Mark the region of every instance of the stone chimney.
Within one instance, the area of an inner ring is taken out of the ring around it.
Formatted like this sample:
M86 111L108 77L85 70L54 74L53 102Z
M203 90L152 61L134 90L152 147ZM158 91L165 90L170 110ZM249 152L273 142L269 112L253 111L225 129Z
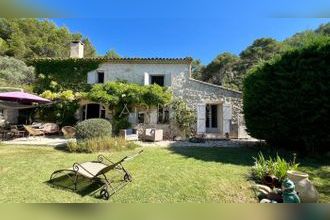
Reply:
M71 41L70 48L70 58L83 58L84 56L84 44L80 41L73 41L72 43Z

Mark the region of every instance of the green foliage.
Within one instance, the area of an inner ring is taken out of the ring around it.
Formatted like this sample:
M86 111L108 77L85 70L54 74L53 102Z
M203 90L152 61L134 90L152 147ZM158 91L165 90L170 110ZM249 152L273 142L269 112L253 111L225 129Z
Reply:
M77 120L74 116L76 111L78 110L79 106L78 100L80 99L81 95L80 93L75 93L71 90L66 90L61 92L55 93L47 90L41 94L41 96L50 100L54 101L52 105L48 106L43 106L37 109L36 108L36 112L39 117L42 121L54 122L62 126L75 124Z
M191 64L191 68L192 78L199 80L203 79L202 78L202 74L204 70L205 67L204 66L199 59L194 59Z
M145 105L149 107L156 106L159 104L167 104L171 99L171 93L167 91L167 89L155 84L147 86L137 85L139 84L121 82L117 81L118 82L109 82L105 84L95 84L87 95L90 100L107 104L113 107L120 105L119 109L122 110L123 104L127 104L130 108L131 105Z
M15 86L20 87L23 85L31 85L35 80L34 68L30 66L27 66L24 62L11 57L4 56L0 56L0 86Z
M97 69L98 65L102 62L102 59L91 59L85 58L83 59L39 59L29 60L28 63L34 66L36 71L37 77L37 81L35 84L34 92L38 93L42 93L46 90L50 90L56 92L69 89L75 91L86 91L90 89L90 87L87 83L87 72Z
M71 152L89 153L105 151L109 151L113 152L115 151L132 150L138 147L140 147L139 145L133 142L129 142L124 139L125 138L117 137L95 137L97 138L93 138L82 140L77 140L79 141L73 140L69 141L67 145L67 149Z
M255 160L255 164L252 168L251 171L251 175L254 180L259 183L263 183L262 182L267 175L272 175L276 176L279 180L281 182L286 178L288 169L289 170L297 170L299 164L295 163L295 157L293 161L294 162L288 162L284 159L277 155L274 159L271 157L269 157L268 161L260 151L257 158L252 158Z
M111 49L112 50L107 51L104 57L107 58L121 58L121 57L115 50Z
M328 115L330 108L330 66L328 61L330 60L330 37L321 36L304 48L289 51L283 55L253 69L244 82L243 105L247 129L252 136L278 146L291 147L302 150L311 150L325 151L329 149L330 139L330 119Z
M116 116L118 117L114 117L112 121L113 125L114 134L119 134L121 128L122 129L126 129L131 127L131 123L128 121L127 117L122 117Z
M87 38L83 38L81 34L77 33L72 33L65 27L58 27L51 21L44 19L44 20L32 18L27 19L11 18L12 19L1 18L0 22L0 43L1 53L6 55L15 57L21 59L43 57L69 57L70 48L69 45L73 40L82 40L85 45L85 56L90 57L95 56L96 50Z
M89 119L78 123L75 128L76 128L76 135L77 139L83 139L81 140L99 137L107 137L105 136L111 137L112 133L112 127L111 123L107 120L103 119Z
M179 99L174 99L171 105L173 110L175 111L175 120L177 125L185 135L187 137L191 137L195 134L196 116L194 111L188 107L186 103L183 100Z

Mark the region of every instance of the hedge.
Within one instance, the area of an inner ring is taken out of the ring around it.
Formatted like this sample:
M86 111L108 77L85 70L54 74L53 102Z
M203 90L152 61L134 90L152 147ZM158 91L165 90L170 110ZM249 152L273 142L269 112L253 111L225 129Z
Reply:
M320 40L300 49L289 51L280 57L275 58L271 61L259 66L252 70L246 78L244 82L243 98L245 119L248 132L255 138L262 139L273 145L280 147L299 149L304 151L309 150L325 151L329 150L330 142L330 119L329 115L330 105L330 39L325 37Z

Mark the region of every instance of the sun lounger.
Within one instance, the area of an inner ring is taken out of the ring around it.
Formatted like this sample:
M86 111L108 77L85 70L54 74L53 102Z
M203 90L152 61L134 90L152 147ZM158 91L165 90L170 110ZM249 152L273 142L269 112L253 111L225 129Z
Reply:
M92 161L81 163L74 163L71 168L63 169L54 171L51 175L50 180L50 184L56 177L58 173L64 173L70 178L74 185L74 191L77 191L77 186L80 177L86 178L93 182L101 182L103 186L100 192L100 196L104 199L108 200L110 196L116 192L116 188L113 187L110 180L107 178L106 173L112 170L122 171L123 175L124 174L122 179L124 182L128 182L132 181L132 177L128 171L123 167L122 163L128 160L132 159L143 152L143 149L136 154L129 156L127 156L116 162L113 162L108 158L102 155L98 155L97 161ZM109 192L109 188L111 188L111 192Z
M29 136L36 136L45 135L45 133L41 130L30 127L32 126L23 125L23 126L28 133Z

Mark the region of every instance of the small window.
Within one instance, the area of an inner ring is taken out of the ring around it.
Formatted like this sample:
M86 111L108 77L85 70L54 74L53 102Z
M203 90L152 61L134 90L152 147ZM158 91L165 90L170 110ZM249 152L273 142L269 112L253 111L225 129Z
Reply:
M104 83L104 72L97 72L97 83Z
M3 117L3 111L4 113L3 109L0 109L0 117Z
M169 122L169 108L167 107L159 107L158 110L158 122L156 123L161 124L168 124Z
M152 75L154 76L150 76L150 84L158 84L160 86L164 86L164 75Z
M138 115L138 123L144 123L145 116L144 112L139 112Z

